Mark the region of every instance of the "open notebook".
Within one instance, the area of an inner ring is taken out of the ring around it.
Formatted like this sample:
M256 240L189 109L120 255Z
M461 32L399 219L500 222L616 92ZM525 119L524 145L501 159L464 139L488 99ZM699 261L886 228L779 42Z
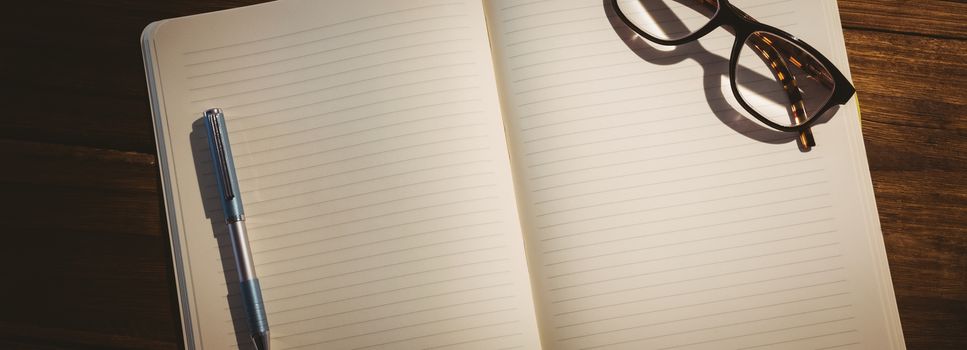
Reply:
M730 123L739 109L728 90L727 65L731 34L721 29L677 51L632 40L602 0L413 0L321 1L291 0L157 22L145 29L143 42L187 348L199 349L246 348L244 325L201 121L203 110L217 106L225 111L275 349L903 349L903 342L854 102L840 109L837 116L813 129L819 146L804 154L791 141ZM829 56L842 70L848 68L835 1L735 0L735 4L758 19L797 34Z

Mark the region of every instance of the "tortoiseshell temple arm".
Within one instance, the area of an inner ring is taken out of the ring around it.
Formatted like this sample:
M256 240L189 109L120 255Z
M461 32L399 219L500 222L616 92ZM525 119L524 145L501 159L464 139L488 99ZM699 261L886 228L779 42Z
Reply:
M758 57L769 67L776 80L780 82L789 99L789 106L787 110L793 126L803 123L809 118L795 75L791 73L783 57L786 57L800 68L805 70L800 60L785 54L792 53L789 47L782 49L777 46L789 46L789 44L774 41L759 33L753 33L749 38L749 44ZM800 132L798 142L801 150L806 152L816 145L811 129L807 128ZM829 86L833 82L830 77Z

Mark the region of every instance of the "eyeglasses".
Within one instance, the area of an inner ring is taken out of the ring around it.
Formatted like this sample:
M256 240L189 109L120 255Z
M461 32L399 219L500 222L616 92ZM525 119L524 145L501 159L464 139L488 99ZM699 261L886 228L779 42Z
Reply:
M725 0L611 0L617 16L631 29L642 37L662 45L678 45L697 40L722 25L736 34L732 48L729 69L731 88L738 103L750 114L762 123L779 131L798 133L800 146L806 152L815 144L810 128L829 108L847 103L855 92L855 88L831 62L814 48L794 36L774 27L759 22Z

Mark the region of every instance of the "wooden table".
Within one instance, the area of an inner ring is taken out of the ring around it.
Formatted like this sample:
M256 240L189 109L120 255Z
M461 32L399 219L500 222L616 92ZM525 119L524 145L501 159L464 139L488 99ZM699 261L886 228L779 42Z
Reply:
M182 345L174 279L139 41L140 30L151 21L249 4L256 0L66 1L26 1L4 6L0 45L0 188L0 265L3 271L0 282L0 349L177 349ZM839 0L853 77L863 109L863 129L898 305L909 349L967 349L967 137L967 4L962 0Z

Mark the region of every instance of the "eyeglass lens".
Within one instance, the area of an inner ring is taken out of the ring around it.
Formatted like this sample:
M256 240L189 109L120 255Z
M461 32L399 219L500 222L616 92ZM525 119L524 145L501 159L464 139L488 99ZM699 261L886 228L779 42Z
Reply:
M784 126L795 126L800 125L813 118L832 96L835 86L829 70L811 55L796 44L773 34L765 32L753 32L746 40L738 56L736 71L734 77L739 95L753 110L772 122Z

